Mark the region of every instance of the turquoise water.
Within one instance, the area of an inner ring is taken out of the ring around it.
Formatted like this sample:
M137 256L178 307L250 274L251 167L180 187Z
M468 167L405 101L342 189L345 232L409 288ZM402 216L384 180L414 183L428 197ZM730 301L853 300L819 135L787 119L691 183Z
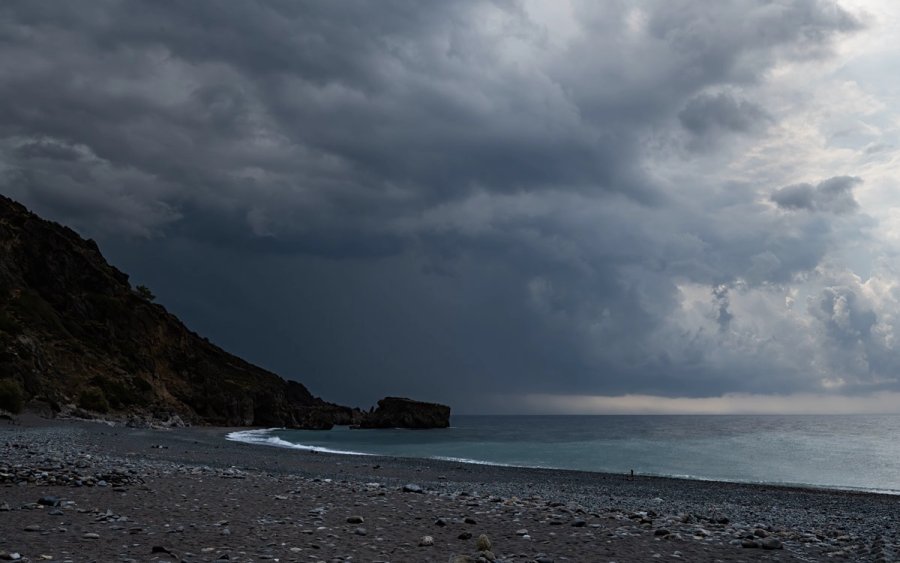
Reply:
M478 463L625 473L633 469L636 473L730 481L787 484L900 492L900 415L804 416L753 416L453 416L451 428L436 430L352 430L341 426L329 431L270 430L241 432L230 435L230 439L276 446L360 454L449 459Z

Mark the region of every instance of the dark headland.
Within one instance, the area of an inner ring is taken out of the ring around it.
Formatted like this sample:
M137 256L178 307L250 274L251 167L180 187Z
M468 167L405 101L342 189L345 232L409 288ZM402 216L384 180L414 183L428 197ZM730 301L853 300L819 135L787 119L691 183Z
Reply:
M336 424L376 427L440 428L449 426L449 407L401 398L387 398L379 402L378 408L368 412L328 402L312 395L301 382L287 380L224 351L192 331L161 305L153 302L152 292L143 286L132 287L128 276L106 262L94 240L85 240L69 228L40 218L10 199L0 196L0 399L24 403L45 413L123 420L136 424L193 424L327 429Z

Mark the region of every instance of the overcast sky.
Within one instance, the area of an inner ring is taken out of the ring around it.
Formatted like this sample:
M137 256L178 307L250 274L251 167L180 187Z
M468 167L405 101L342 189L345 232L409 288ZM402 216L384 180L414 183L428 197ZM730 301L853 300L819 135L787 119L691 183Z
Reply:
M456 412L866 412L900 410L900 190L900 5L892 0L449 1L67 2L25 0L0 3L0 191L98 241L107 258L198 332L246 359L301 382L327 400L366 407L382 396L396 394L449 403Z

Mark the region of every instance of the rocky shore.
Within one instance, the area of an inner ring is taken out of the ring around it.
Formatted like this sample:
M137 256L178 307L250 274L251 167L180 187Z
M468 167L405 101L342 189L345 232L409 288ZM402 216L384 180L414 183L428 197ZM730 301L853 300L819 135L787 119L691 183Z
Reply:
M894 561L898 553L896 496L642 477L473 465L439 461L332 455L227 442L223 437L230 429L188 428L161 430L25 417L20 425L0 425L0 560L37 561L359 561L452 561L568 561L629 562L661 560L706 561Z

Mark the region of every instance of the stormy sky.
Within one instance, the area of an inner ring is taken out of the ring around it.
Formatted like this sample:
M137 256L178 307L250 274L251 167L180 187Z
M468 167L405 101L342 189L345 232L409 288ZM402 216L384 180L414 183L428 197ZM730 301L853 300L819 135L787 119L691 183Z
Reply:
M155 292L159 302L223 348L305 385L327 400L366 407L387 394L446 402L457 412L871 412L900 410L900 193L896 185L900 149L900 7L892 0L477 1L75 1L9 0L0 5L0 192L97 240L109 261Z

